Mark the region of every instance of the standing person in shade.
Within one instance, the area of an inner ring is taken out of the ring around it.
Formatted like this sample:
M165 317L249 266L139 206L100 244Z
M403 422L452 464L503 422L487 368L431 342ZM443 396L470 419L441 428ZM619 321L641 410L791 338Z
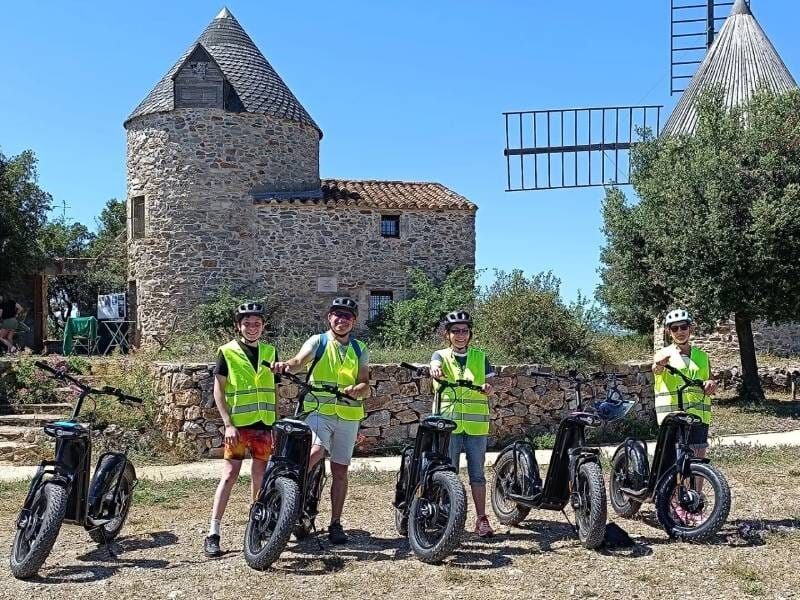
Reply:
M669 364L680 371L688 378L702 380L704 384L703 389L689 388L684 392L684 408L688 413L698 416L703 421L691 427L688 441L698 458L704 458L708 447L708 436L711 419L711 396L716 392L717 384L711 377L710 363L708 354L696 346L691 344L691 336L694 330L692 319L686 309L674 309L667 314L665 320L665 328L673 343L655 353L652 368L654 374L655 406L658 424L661 425L666 415L679 410L677 390L684 383L681 378L668 372L665 367ZM680 506L675 509L679 517L688 519L690 515Z
M486 513L486 483L484 468L489 429L490 413L487 395L491 393L492 387L486 380L495 374L483 351L469 347L472 336L472 319L466 311L455 311L447 314L444 320L447 348L434 352L431 359L430 372L433 378L454 382L458 380L468 380L481 387L481 393L465 388L447 389L442 392L441 415L456 421L457 426L450 438L449 454L452 463L458 470L462 449L466 454L470 486L477 517L474 532L484 538L494 534Z
M331 520L328 532L329 540L336 545L346 543L348 538L341 524L341 519L348 486L348 470L356 442L361 421L365 416L363 398L369 394L369 357L366 345L351 335L358 313L357 303L350 298L340 297L334 299L327 314L329 329L306 340L297 355L285 362L277 363L275 370L278 374L287 369L293 372L309 362L308 379L311 384L330 384L355 400L343 400L330 394L315 393L320 403L309 397L304 401L304 411L310 411L307 421L314 433L314 437L309 464L309 470L328 453L332 473L331 496Z
M259 303L248 302L239 306L235 312L237 338L219 348L214 381L214 399L224 425L224 464L221 478L214 497L209 531L204 543L204 553L211 558L221 556L220 541L221 521L248 448L252 457L251 480L251 493L254 502L260 489L267 462L272 450L272 436L271 427L276 418L275 376L271 370L262 364L263 360L275 363L277 356L275 347L260 341L265 325L264 307Z

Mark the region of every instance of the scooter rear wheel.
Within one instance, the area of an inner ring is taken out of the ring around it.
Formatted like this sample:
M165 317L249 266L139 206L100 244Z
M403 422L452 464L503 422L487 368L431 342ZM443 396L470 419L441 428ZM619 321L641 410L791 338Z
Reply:
M106 481L95 479L91 482L89 497L100 495L104 496L103 502L110 507L115 516L103 525L89 529L88 532L91 539L99 544L108 543L117 537L121 531L127 518L133 499L133 490L136 477L131 463L126 463L125 469L120 472L118 476ZM106 456L94 472L104 472L104 462L113 460L113 456ZM112 497L118 489L118 494L116 499ZM119 487L117 490L117 482L119 482Z
M10 568L13 576L19 579L27 579L36 575L39 569L44 563L51 551L57 537L66 512L68 496L63 486L52 482L44 482L35 493L25 525L16 529L10 557Z
M514 452L506 452L495 465L491 491L491 500L492 508L499 522L503 524L516 526L526 518L530 511L529 507L508 499L508 493L523 494L524 487L523 482L529 471L530 467L527 460L523 454L518 454L519 458L516 468L517 477L514 479Z
M432 475L430 483L422 496L416 496L411 504L408 521L408 536L411 549L420 560L427 563L437 563L453 552L460 543L466 520L466 494L463 484L455 473L448 471L437 471Z
M300 492L296 482L286 477L277 477L272 488L267 490L260 502L253 505L245 531L243 551L247 564L254 569L263 570L269 567L280 555L288 542L299 515L301 502Z
M637 487L629 482L631 478L626 470L625 464L626 462L624 452L620 452L612 459L611 472L609 482L609 497L611 505L616 514L622 517L628 518L634 516L639 510L642 503L626 496L621 492L620 488L623 484L629 487ZM641 476L637 479L644 479ZM642 483L638 481L635 483Z

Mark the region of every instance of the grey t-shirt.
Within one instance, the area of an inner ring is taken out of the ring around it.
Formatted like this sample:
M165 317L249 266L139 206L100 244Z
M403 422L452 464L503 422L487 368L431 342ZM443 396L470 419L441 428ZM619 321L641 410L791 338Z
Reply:
M341 359L344 360L350 344L341 344L333 337L326 332L314 335L307 339L302 346L299 352L300 360L300 364L303 365L310 363L314 357L320 344L321 336L328 336L327 344L333 344L338 352ZM369 361L369 354L368 349L364 347L359 358L359 368L364 368L368 367Z

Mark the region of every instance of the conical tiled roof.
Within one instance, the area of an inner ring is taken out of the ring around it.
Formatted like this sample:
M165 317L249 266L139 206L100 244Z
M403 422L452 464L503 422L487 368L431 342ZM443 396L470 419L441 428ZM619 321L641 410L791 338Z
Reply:
M227 80L234 89L247 112L264 114L312 125L322 134L320 129L256 46L228 9L224 8L212 21L195 43L191 45L181 57L130 115L125 122L142 115L169 111L174 109L173 77L189 55L200 44L218 64Z
M796 82L754 16L745 0L736 0L730 14L686 90L677 104L662 131L662 135L674 135L691 134L697 129L698 117L695 106L698 97L703 91L720 85L724 91L726 106L731 107L746 103L760 86L780 94L797 87Z

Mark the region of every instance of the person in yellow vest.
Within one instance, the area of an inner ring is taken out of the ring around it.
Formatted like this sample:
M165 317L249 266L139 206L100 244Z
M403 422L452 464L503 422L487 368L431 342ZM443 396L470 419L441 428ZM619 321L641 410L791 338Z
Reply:
M462 449L466 454L467 465L471 492L477 515L474 532L482 537L489 537L494 533L485 510L486 498L486 481L484 473L485 458L489 429L490 413L487 395L491 393L493 387L486 380L495 374L483 351L470 347L472 335L472 319L466 311L455 311L447 314L444 320L447 348L434 352L431 359L430 372L432 377L452 382L459 380L469 380L481 388L481 393L467 388L445 389L442 394L440 414L455 421L457 426L451 435L449 450L451 462L458 470Z
M711 396L716 392L717 384L711 377L710 364L708 354L690 342L694 327L691 317L686 309L674 309L667 314L665 320L665 328L673 343L655 353L652 368L655 378L655 404L657 419L660 426L667 414L679 410L677 390L684 382L679 376L670 374L665 368L668 363L690 378L703 380L704 384L703 390L688 388L683 392L684 410L701 418L702 422L692 428L689 441L695 451L696 457L703 458L708 447L708 432L711 421Z
M344 400L329 394L315 393L318 401L309 395L304 402L304 411L310 411L307 422L315 433L309 463L309 469L329 454L332 478L331 491L331 520L328 531L329 540L335 544L346 543L348 538L341 524L341 519L348 486L348 469L357 439L360 423L365 414L363 400L369 393L369 357L366 345L351 335L358 315L358 304L350 298L340 297L334 299L327 314L329 330L306 340L297 355L285 362L275 364L275 372L294 371L309 363L308 379L311 384L331 384L355 400Z
M258 302L247 302L240 305L235 312L237 338L219 348L214 381L214 400L224 425L224 464L221 478L215 493L209 530L204 542L204 553L211 558L221 556L220 541L221 520L225 511L232 488L239 474L247 449L252 457L251 478L251 493L254 501L260 489L267 462L272 450L272 436L271 427L276 419L275 377L272 371L263 365L263 361L276 362L277 356L274 346L260 341L265 325L264 307Z

